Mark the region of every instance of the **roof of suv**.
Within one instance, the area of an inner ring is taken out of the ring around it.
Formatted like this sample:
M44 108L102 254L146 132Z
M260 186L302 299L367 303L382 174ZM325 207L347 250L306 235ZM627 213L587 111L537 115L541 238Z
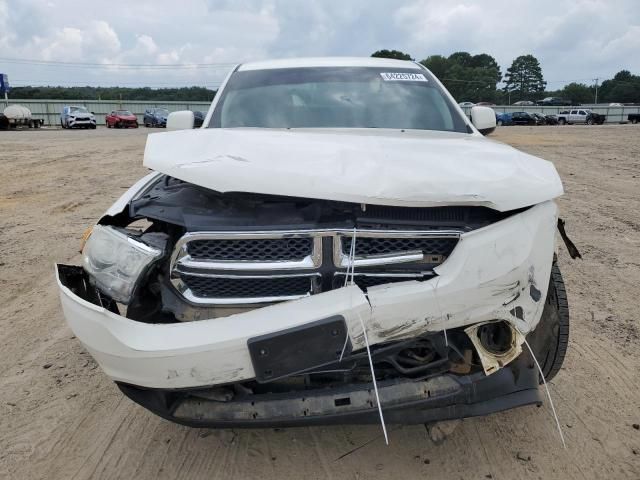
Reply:
M319 57L315 58L297 58L261 61L253 62L242 64L238 67L238 71L260 70L286 68L317 67L372 67L399 68L422 69L419 65L411 61L371 57Z

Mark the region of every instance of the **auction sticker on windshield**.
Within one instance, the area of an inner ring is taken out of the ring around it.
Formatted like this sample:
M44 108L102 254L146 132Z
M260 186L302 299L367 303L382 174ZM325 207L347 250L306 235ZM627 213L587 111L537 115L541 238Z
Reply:
M411 81L428 82L427 78L421 73L392 72L382 72L380 74L384 81Z

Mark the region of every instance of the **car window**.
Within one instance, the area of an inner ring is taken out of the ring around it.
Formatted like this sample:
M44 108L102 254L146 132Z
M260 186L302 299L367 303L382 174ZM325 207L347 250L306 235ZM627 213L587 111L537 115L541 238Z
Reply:
M577 111L576 110L573 110L569 113L573 115L577 114Z

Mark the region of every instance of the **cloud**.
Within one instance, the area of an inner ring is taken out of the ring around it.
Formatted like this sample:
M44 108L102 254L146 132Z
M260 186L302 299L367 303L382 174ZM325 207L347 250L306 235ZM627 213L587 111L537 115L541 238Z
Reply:
M109 64L190 64L213 63L224 64L276 57L340 55L368 55L379 48L401 49L419 60L433 54L448 55L459 50L494 55L504 72L517 55L531 53L539 58L550 88L560 87L566 81L610 77L623 67L640 74L640 11L635 0L577 0L560 4L555 0L520 1L502 0L469 1L409 0L394 2L379 0L192 0L112 1L100 4L83 0L16 1L0 0L0 55L19 58ZM152 70L69 68L0 63L0 69L21 83L57 83L147 84L152 86L183 85L192 82L214 86L223 79L229 68L226 64L216 68L157 71Z

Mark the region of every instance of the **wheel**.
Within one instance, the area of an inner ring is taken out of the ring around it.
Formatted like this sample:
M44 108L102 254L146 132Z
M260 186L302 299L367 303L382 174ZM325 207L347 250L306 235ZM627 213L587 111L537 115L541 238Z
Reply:
M93 124L88 128L92 129L96 129L97 127L97 126Z
M66 128L62 120L61 119L60 124L61 128L64 129Z
M498 120L497 122L497 126L501 126L503 125L503 121L502 120Z
M564 118L560 118L558 121L559 126L560 125L564 125L566 124L566 120Z
M586 121L587 126L588 125L592 125L594 124L594 120L592 118L588 118Z
M115 128L122 128L122 124L119 122L117 122L114 124Z
M569 308L563 279L558 264L554 261L552 268L547 296L540 322L528 340L542 370L546 381L553 379L559 371L563 363L567 350L569 338Z
M635 118L631 120L632 125L633 124L637 124L638 120Z

